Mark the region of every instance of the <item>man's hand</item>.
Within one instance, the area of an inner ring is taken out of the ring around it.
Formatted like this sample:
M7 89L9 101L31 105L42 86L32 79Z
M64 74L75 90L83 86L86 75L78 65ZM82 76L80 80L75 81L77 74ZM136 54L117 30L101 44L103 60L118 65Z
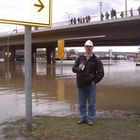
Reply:
M84 70L85 66L83 63L79 65L79 69L82 70Z

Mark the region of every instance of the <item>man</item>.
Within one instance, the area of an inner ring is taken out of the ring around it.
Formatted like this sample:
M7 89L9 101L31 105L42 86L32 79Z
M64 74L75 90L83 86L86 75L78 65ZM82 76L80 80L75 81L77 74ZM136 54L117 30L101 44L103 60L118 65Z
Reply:
M76 73L77 84L78 92L79 104L80 116L80 120L77 122L78 124L87 123L90 125L92 125L94 120L96 116L96 84L102 79L104 75L104 71L102 63L94 54L92 51L93 49L93 42L89 40L88 39L85 43L84 48L85 46L85 53L77 58L74 65L72 69L73 72Z

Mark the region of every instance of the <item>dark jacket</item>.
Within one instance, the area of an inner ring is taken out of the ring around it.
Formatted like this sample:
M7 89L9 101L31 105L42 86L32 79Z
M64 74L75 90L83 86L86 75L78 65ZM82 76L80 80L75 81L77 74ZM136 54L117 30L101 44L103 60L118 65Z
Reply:
M76 73L77 82L77 86L80 87L82 87L84 85L88 85L92 84L93 81L96 85L99 81L101 81L104 76L104 71L102 62L93 54L88 61L86 58L87 57L83 55L79 56L75 62L75 63L72 69L73 72ZM82 71L79 67L80 63L81 64L83 63L85 66L83 70Z

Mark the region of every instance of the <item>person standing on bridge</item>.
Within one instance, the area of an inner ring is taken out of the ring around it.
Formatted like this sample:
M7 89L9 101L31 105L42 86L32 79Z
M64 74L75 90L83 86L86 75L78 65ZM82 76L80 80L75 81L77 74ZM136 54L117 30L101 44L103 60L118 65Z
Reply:
M138 10L139 16L140 14L140 5L137 10Z
M72 69L73 72L76 73L77 82L78 96L79 102L80 120L76 123L79 124L86 123L90 125L94 124L93 123L93 121L96 117L96 84L101 81L104 76L104 71L102 62L96 57L92 51L94 47L93 44L93 43L91 40L87 40L85 43L84 48L85 46L85 53L79 56L76 60L74 65Z
M123 10L120 14L121 18L125 17L124 16Z
M132 18L133 14L133 9L131 7L130 11L130 15Z

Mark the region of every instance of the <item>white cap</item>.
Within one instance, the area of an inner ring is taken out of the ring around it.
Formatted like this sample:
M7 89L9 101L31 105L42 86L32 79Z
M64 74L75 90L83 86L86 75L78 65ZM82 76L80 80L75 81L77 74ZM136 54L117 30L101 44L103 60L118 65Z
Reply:
M93 46L93 42L91 40L87 40L84 45L85 46Z

